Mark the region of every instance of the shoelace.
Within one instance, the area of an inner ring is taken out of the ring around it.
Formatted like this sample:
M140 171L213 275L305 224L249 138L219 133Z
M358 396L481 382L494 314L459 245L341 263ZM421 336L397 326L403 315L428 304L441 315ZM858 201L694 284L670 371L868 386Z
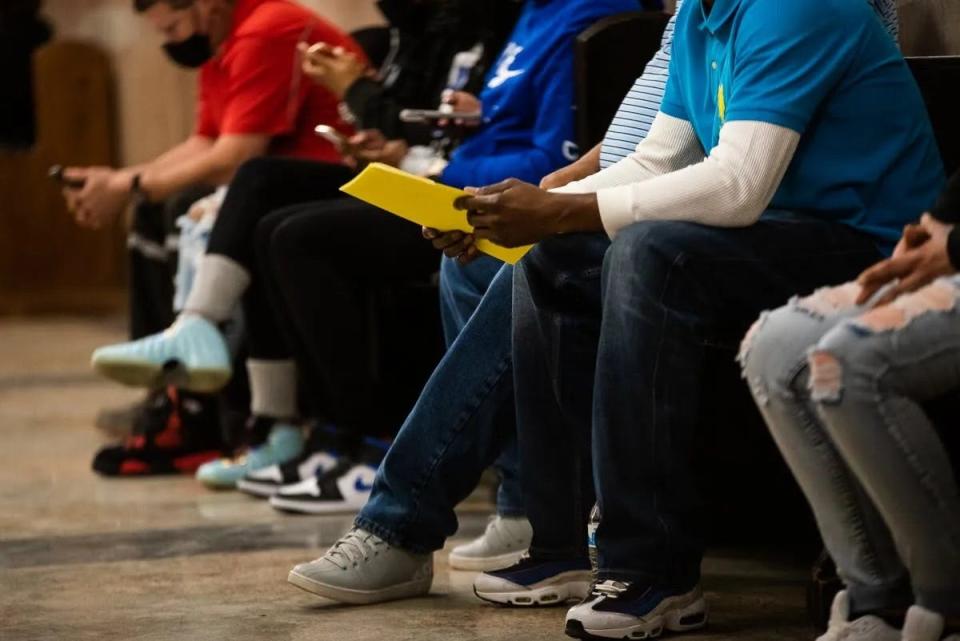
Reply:
M611 599L616 599L630 587L628 583L612 580L607 580L594 584L592 592L595 596L604 597Z
M360 561L367 561L370 557L378 552L380 548L385 546L385 542L372 534L362 534L356 530L352 530L335 544L323 557L341 569L345 569L356 564Z

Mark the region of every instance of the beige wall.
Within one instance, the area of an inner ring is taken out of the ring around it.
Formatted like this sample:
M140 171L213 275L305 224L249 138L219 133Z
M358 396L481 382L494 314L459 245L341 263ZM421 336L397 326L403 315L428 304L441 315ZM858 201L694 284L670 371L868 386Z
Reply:
M194 74L177 69L165 59L160 48L160 39L131 11L132 0L46 0L44 12L54 24L58 38L80 39L97 42L112 55L117 83L117 103L120 137L119 143L121 158L127 163L137 163L151 158L189 134L193 120ZM372 0L304 0L302 1L347 30L378 23L380 18Z

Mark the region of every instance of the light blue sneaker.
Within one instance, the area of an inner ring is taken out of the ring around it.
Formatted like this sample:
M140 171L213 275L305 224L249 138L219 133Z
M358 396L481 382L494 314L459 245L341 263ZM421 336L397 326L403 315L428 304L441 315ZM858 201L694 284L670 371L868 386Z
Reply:
M266 442L259 446L250 449L242 456L232 459L221 459L204 464L197 470L196 479L212 489L232 489L247 474L253 471L275 465L287 463L300 455L304 445L304 438L300 428L286 424L278 423L273 426Z
M172 326L163 332L136 341L103 347L96 350L91 359L95 370L103 376L130 386L154 388L170 383L187 390L200 393L210 393L220 390L231 378L231 357L225 340L216 326L200 316L190 315L180 317Z

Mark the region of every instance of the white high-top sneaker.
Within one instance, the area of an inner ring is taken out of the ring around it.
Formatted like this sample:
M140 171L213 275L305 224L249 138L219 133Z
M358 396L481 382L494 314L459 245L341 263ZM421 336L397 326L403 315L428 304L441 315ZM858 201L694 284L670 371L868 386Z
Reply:
M298 565L289 572L288 581L297 587L314 594L344 603L360 605L421 596L429 593L433 576L433 554L415 554L393 546L371 533L355 527L330 548L324 556L311 562Z
M449 561L451 568L460 570L477 571L492 571L506 568L516 563L530 545L532 538L532 527L525 517L506 517L496 516L490 520L483 535L468 543L455 547L450 554Z
M902 634L879 617L870 614L850 621L850 603L848 594L845 590L838 593L833 602L827 631L816 641L900 641Z

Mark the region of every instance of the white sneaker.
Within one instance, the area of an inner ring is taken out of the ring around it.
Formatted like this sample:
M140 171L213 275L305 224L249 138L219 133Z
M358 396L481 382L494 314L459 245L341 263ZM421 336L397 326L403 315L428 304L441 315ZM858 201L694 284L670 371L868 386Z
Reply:
M939 614L914 604L907 610L902 635L902 641L939 641L943 633L945 625L944 617ZM947 636L943 641L960 641L960 635Z
M362 529L354 528L330 548L324 556L311 562L298 565L291 570L288 577L288 582L308 592L344 603L360 605L426 595L431 587L433 575L433 554L415 554L390 545L378 537Z
M816 641L901 641L901 632L891 626L879 617L871 615L863 616L851 621L850 616L850 603L848 594L846 590L838 592L831 607L831 614L827 631Z
M370 497L376 475L376 468L367 464L354 464L344 459L340 461L334 469L317 476L312 476L302 482L280 488L270 499L270 505L281 511L308 514L338 514L359 512Z
M449 563L452 569L475 571L487 571L503 569L515 564L529 547L532 539L532 527L525 517L507 517L495 516L489 522L483 535L469 543L455 547L449 557Z
M700 629L706 625L708 617L708 608L699 584L690 590L670 590L618 581L608 580L597 584L590 595L581 603L568 611L565 624L565 633L569 636L581 639L646 639L659 637L663 631L682 632Z
M253 496L264 498L268 498L276 494L281 488L295 484L314 477L318 474L334 468L338 459L331 453L324 451L316 451L289 462L251 471L236 483L237 489Z

